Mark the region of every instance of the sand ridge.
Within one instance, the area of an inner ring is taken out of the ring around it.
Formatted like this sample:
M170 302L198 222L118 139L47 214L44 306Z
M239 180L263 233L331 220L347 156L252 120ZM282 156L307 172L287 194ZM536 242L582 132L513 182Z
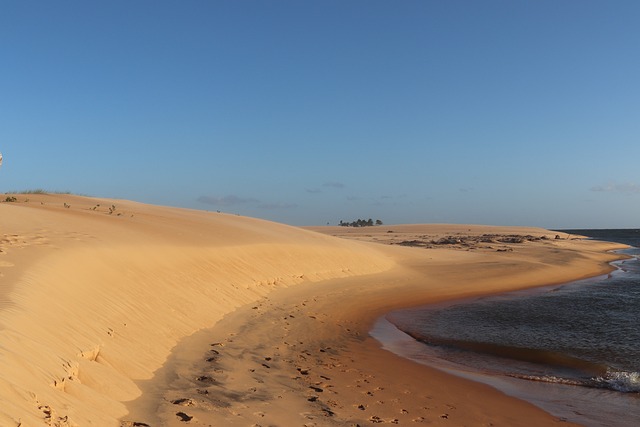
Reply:
M615 256L605 251L620 246L583 240L540 229L445 225L415 225L346 230L342 227L302 229L234 215L146 205L133 202L64 195L27 195L12 203L0 203L0 397L0 425L219 425L354 425L366 423L444 423L455 420L457 425L539 425L558 421L533 406L507 397L491 388L446 375L397 357L381 349L367 334L374 320L390 309L416 304L562 282L606 272ZM453 241L452 245L399 245L404 241L429 241L453 235L480 236L485 234L546 236L517 243Z

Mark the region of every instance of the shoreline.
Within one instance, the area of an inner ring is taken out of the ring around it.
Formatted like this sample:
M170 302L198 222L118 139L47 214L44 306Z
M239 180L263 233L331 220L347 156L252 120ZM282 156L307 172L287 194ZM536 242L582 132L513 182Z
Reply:
M395 325L388 317L397 311L402 311L407 308L401 308L385 314L378 319L369 334L380 343L381 348L412 361L440 370L451 375L488 385L514 398L528 402L561 420L588 426L611 426L610 419L620 420L626 404L631 407L637 403L634 394L625 394L605 389L586 389L560 383L533 382L497 373L485 372L478 368L449 361L439 356L436 350L410 336ZM428 304L420 307L445 308L451 305L473 304L475 301L496 296L512 298L541 295L556 289L578 286L588 286L610 278L612 274L625 271L617 264L622 264L628 258L622 258L608 263L615 269L609 273L564 283L505 292L501 294L451 300L435 304ZM596 394L600 400L607 402L605 411L598 407L594 413L592 400Z
M37 194L14 203L0 203L0 216L5 235L0 243L0 345L5 351L0 357L0 425L165 425L278 425L335 426L376 423L455 425L552 425L561 421L527 402L512 398L488 386L439 372L385 351L368 333L376 318L393 309L570 281L607 271L606 263L617 257L604 252L620 245L553 238L557 233L537 228L454 225L408 225L356 230L327 227L303 229L232 215L77 196Z
M382 310L371 310L368 315L336 311L336 296L315 297L314 286L301 285L294 290L275 291L255 305L241 308L225 317L217 324L180 343L172 356L149 383L140 385L143 392L141 399L127 404L130 412L123 420L157 425L179 426L178 413L186 414L198 425L221 423L231 426L262 425L352 426L373 423L446 425L460 423L524 426L561 424L571 425L524 400L506 395L495 388L467 378L460 378L430 366L425 366L384 349L368 332L369 321ZM359 279L348 292L344 292L344 279L327 286L334 292L365 298L367 283L377 280L372 277ZM374 300L391 296L387 295L373 296ZM153 390L165 390L157 395Z

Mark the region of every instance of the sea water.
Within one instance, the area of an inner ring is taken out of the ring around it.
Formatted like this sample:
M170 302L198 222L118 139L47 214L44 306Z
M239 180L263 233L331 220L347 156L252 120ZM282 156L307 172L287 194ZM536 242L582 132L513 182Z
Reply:
M633 248L620 251L632 257L615 263L617 270L607 275L564 285L518 292L448 304L395 311L379 321L372 333L389 349L402 355L494 386L509 394L528 400L558 417L590 426L640 425L640 259L640 230L563 230L570 233L627 244Z

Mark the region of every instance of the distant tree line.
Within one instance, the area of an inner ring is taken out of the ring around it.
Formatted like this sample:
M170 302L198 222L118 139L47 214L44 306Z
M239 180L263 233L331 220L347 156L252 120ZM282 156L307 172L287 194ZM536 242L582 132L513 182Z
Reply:
M362 227L378 225L383 225L382 221L378 219L374 222L370 217L368 220L358 219L354 221L350 222L345 222L341 220L340 220L339 224L340 226L351 227Z

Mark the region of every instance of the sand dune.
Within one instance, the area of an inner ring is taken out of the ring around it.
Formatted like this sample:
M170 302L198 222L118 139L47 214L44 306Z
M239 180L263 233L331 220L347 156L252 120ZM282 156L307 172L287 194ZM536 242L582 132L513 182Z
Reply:
M0 205L0 426L216 425L347 425L365 422L444 422L458 418L458 424L496 421L506 425L556 422L552 417L530 405L505 396L487 387L414 365L380 349L366 334L376 317L393 308L444 299L562 282L605 272L614 256L605 252L616 245L562 238L547 230L444 225L377 227L369 229L320 228L303 229L232 215L145 205L127 201L41 194L16 196L17 201ZM477 241L470 237L488 234L537 236L546 239L514 243ZM458 239L449 245L429 243L454 234ZM385 399L367 399L377 393Z
M2 224L2 308L0 315L2 355L0 362L2 403L0 425L23 423L36 426L45 418L66 419L78 425L107 425L128 412L123 402L137 397L140 392L133 381L149 378L162 364L179 339L221 319L223 315L276 289L300 283L374 272L388 269L393 263L373 250L294 228L252 219L220 214L149 207L129 202L96 200L67 196L32 196L28 203L4 203L0 205ZM110 207L115 205L115 213L109 214Z

